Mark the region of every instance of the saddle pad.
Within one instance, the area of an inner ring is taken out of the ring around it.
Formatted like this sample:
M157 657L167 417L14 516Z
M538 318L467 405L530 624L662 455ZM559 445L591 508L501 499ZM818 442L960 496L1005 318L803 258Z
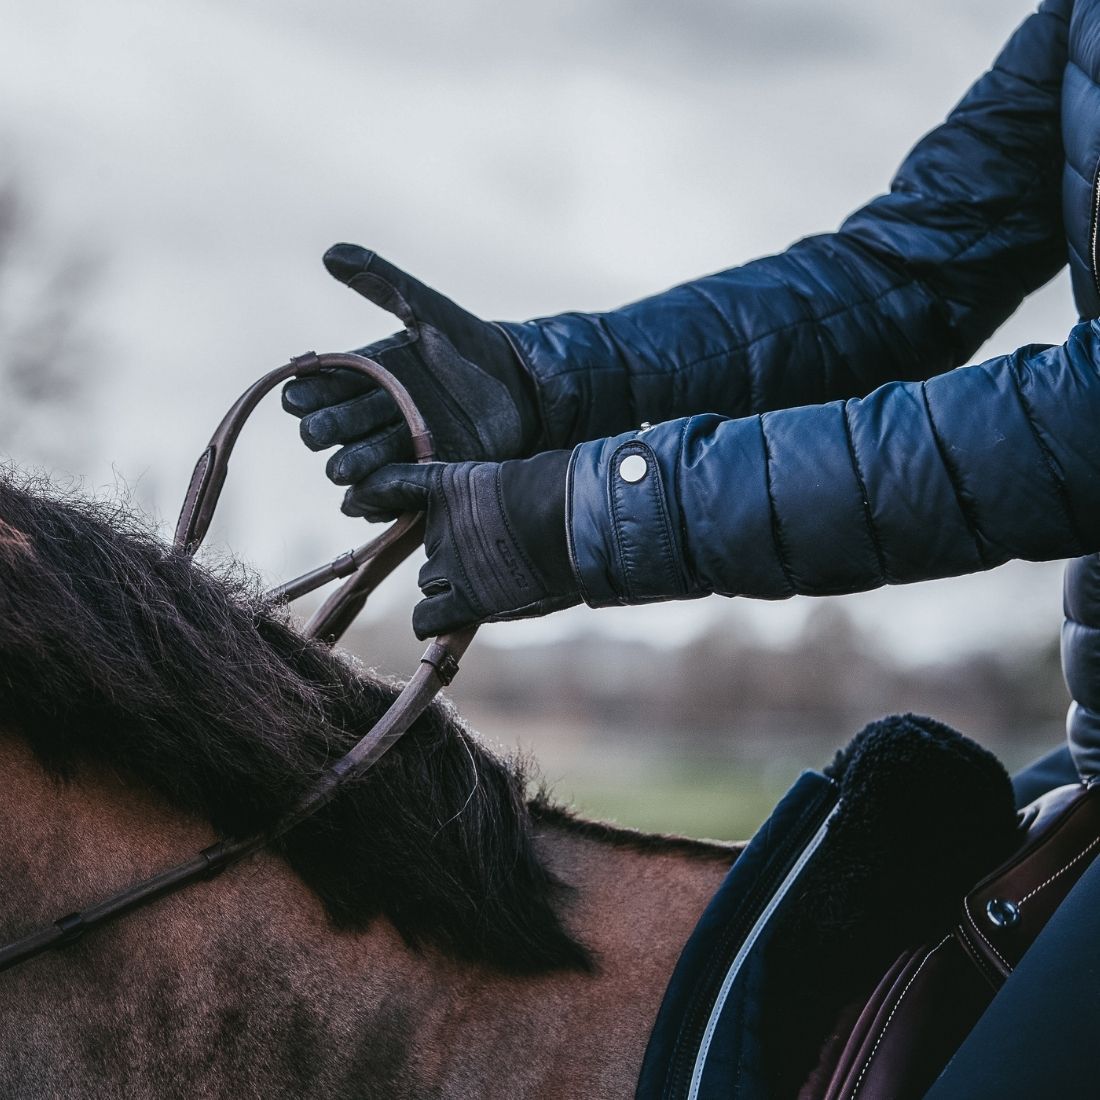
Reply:
M636 1092L636 1100L699 1100L706 1097L731 1096L740 1081L739 1097L752 1095L743 1089L746 1078L760 1077L754 1066L761 1054L751 1021L759 1016L753 994L759 947L783 898L789 893L822 840L838 801L838 784L817 772L804 772L737 859L686 944L671 979L649 1041Z
M1016 848L1021 837L1010 780L999 762L983 748L934 720L903 714L871 723L822 773L804 772L739 856L693 932L672 975L647 1048L636 1091L636 1100L705 1100L735 1096L742 1100L821 1096L862 1012L897 956L947 929L963 895Z

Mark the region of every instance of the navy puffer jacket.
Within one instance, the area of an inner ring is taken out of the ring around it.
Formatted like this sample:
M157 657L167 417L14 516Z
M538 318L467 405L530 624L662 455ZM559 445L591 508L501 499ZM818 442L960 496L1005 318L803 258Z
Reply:
M596 606L721 593L769 598L846 592L988 569L1013 558L1036 560L1090 555L1100 549L1100 282L1097 269L1097 173L1100 162L1100 0L1045 0L945 122L915 146L887 193L853 214L836 233L805 239L784 253L702 279L607 314L568 314L505 327L537 381L549 446L572 446L568 512L570 547L587 602ZM1090 776L1100 770L1100 568L1091 556L1068 572L1065 666L1076 704L1069 721L1078 762ZM975 366L959 368L1028 295L1069 261L1081 321L1061 346L1031 346Z

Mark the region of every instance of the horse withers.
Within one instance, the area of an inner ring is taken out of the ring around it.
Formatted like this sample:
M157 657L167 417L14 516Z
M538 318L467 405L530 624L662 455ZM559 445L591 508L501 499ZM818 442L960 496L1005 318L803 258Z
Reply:
M543 796L530 799L523 769L488 752L445 703L437 703L372 771L271 851L0 977L0 1096L35 1097L612 1097L632 1095L653 1019L680 949L740 848L643 835L578 820ZM0 936L8 940L179 860L220 835L246 835L275 821L331 759L359 738L386 709L397 690L302 634L236 569L215 573L165 545L120 507L67 500L7 481L0 484L0 748L8 794L0 806Z

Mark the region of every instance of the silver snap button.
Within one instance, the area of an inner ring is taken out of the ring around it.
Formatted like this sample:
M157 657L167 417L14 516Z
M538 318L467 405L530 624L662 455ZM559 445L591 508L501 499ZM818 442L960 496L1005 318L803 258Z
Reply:
M637 454L631 454L623 459L619 468L619 475L625 482L636 483L642 480L646 475L648 468L645 458Z
M986 903L986 913L989 920L998 928L1008 928L1017 924L1020 918L1019 906L1011 900L994 898Z

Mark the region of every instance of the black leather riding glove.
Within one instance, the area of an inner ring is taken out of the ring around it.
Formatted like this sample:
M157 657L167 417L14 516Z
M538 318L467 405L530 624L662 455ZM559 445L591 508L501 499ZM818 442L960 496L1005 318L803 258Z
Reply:
M535 450L540 432L534 384L500 328L471 314L370 251L355 245L336 244L323 256L327 271L375 304L399 317L406 331L359 350L378 362L406 386L432 434L437 457L444 461L497 460L522 456ZM328 477L338 484L353 484L388 464L412 460L410 434L390 396L356 372L338 370L288 382L283 393L283 408L301 418L301 438L314 451L341 445L327 464Z
M413 609L413 629L422 639L483 622L540 616L581 602L567 547L565 505L569 451L549 451L526 460L489 463L392 464L347 491L342 509L348 514L375 520L389 519L399 512L426 511L426 561L418 581L425 598Z

